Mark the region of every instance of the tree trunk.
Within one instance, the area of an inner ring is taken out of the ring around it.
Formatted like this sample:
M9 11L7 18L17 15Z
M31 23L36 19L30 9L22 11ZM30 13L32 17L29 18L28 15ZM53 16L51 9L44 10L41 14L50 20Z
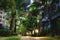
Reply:
M15 24L14 31L16 34L16 24L17 20L15 18Z
M12 30L13 26L13 19L11 19L10 26L10 30Z
M10 27L10 31L11 29L12 31L15 26L15 18L14 20L15 16L15 12L13 11L12 10L11 17Z

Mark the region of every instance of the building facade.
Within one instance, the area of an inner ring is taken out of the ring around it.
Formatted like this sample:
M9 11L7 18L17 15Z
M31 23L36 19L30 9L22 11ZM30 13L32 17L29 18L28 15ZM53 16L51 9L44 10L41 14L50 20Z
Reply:
M0 27L6 26L6 21L5 16L5 12L0 10Z

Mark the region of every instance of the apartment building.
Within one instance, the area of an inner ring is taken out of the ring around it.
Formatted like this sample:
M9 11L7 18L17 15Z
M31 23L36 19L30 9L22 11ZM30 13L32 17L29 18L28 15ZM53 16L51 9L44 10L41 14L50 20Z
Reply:
M0 10L0 27L6 26L6 21L5 16L5 12Z

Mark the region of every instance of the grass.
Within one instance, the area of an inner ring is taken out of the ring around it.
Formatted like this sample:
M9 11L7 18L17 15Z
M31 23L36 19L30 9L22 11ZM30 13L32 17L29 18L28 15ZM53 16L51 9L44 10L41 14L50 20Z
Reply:
M19 36L12 36L8 37L0 37L0 40L20 40L22 38Z

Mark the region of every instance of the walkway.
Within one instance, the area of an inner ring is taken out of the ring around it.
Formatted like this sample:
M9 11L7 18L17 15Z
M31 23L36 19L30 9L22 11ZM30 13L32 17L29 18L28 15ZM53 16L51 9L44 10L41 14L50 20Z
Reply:
M24 36L20 39L23 40L46 40L50 37L34 37ZM52 40L52 39L51 38L51 40Z

